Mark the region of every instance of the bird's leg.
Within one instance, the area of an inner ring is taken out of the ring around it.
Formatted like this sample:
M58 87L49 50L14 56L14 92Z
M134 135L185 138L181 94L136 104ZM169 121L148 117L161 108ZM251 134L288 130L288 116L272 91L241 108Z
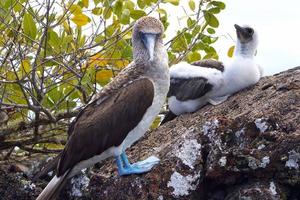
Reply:
M115 156L115 158L118 170L119 175L123 175L124 173L124 169L122 161L120 156Z
M125 152L124 150L121 155L121 158L124 164L124 167L127 168L128 168L132 167Z

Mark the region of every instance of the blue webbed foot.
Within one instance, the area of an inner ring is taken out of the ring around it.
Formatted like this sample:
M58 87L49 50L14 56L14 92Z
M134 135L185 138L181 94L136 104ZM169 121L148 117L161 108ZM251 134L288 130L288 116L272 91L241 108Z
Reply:
M160 160L158 160L160 159L154 156L151 156L146 159L142 161L137 162L133 164L132 165L132 166L136 166L141 167L149 168L151 169L154 165L158 164Z
M131 165L124 151L121 155L116 157L117 166L118 168L118 172L120 176L134 174L140 174L145 173L151 170L153 166L159 162L159 159L156 157L152 156L147 159L143 161L142 161L132 164Z

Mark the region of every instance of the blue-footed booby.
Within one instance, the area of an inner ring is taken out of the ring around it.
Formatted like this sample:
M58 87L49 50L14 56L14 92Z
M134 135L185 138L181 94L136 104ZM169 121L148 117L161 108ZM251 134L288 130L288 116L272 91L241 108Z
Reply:
M248 26L244 26L234 25L237 36L237 40L233 57L229 62L225 63L213 60L203 60L195 62L191 64L185 62L181 62L175 65L170 68L170 75L171 79L170 88L168 94L168 101L169 111L162 123L164 123L173 119L177 116L184 113L194 112L208 103L216 105L226 100L230 95L258 82L262 74L262 70L259 65L256 64L254 58L258 43L258 39L257 32L252 28Z
M83 169L88 167L109 157L115 157L119 175L139 174L149 171L157 162L157 160L143 164L136 163L131 165L126 155L125 150L144 135L163 105L168 91L170 82L167 51L165 49L162 41L163 31L163 26L160 21L152 17L147 16L140 19L136 22L133 28L132 38L133 50L133 61L108 84L100 92L78 115L75 120L69 128L72 133L59 159L56 174L39 196L37 200L48 200L56 198L65 182Z

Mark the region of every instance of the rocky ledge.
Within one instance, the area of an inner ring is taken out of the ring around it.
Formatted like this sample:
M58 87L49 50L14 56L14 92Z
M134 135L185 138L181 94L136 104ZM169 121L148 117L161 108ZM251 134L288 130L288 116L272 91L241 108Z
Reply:
M69 189L63 192L62 199L161 199L209 199L213 200L224 199L228 200L241 199L289 199L293 200L300 199L300 67L292 69L272 76L262 78L256 85L230 97L227 101L217 106L207 105L196 113L183 115L163 125L151 132L147 133L146 137L128 150L129 160L138 161L154 155L161 159L160 163L149 173L142 175L134 175L123 177L117 175L116 166L112 159L106 161L82 175L72 180ZM32 196L36 195L46 185L47 181L39 181L33 189ZM4 189L0 180L0 192ZM0 175L1 180L4 175Z

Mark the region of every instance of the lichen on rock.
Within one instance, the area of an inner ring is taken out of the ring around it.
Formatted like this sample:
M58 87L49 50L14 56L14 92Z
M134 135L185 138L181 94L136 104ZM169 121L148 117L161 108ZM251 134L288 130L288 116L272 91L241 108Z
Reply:
M190 175L184 176L179 173L175 171L172 175L171 174L170 180L167 185L167 187L172 187L173 189L173 190L172 194L176 197L189 195L190 194L190 190L194 190L197 188L197 184L195 184L200 176L200 174Z

